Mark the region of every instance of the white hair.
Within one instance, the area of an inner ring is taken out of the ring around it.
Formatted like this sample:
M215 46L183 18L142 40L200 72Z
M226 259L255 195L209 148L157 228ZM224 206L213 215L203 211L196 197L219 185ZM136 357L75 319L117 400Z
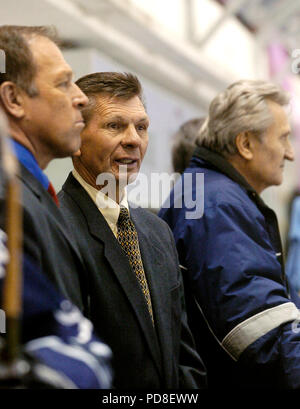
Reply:
M269 82L256 80L241 80L230 85L227 89L216 96L212 101L209 107L209 114L199 132L197 140L198 145L203 146L226 156L235 154L237 151L235 140L237 135L242 132L250 131L262 138L264 133L271 124L273 119L268 106L267 101L272 101L282 106L286 106L290 100L289 94L277 85Z

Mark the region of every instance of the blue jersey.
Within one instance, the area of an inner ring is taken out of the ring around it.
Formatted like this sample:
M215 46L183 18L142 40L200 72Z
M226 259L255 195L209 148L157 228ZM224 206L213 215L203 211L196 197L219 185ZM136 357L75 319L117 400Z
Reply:
M66 388L73 388L94 389L111 387L112 373L110 365L111 357L111 349L94 334L92 325L71 302L61 297L57 291L48 280L37 268L33 260L24 254L23 259L23 311L21 332L23 348L39 362L44 364L48 369L48 375ZM0 287L1 295L5 276L5 264L9 256L4 242L6 234L0 230L0 260L1 264L0 275Z

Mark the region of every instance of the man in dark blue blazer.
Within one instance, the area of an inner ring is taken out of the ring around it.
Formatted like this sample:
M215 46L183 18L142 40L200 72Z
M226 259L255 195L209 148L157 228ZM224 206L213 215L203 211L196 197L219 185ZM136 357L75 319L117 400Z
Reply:
M91 324L80 312L88 313L88 298L85 289L85 268L75 244L71 239L67 226L57 204L57 199L53 188L43 170L52 159L71 155L79 149L81 143L80 132L83 127L83 122L80 110L87 102L87 98L72 81L72 71L55 42L54 32L45 27L0 26L0 49L4 51L6 64L5 72L0 73L0 108L6 113L11 139L11 143L20 165L19 184L21 188L23 227L22 235L24 247L23 256L24 283L23 290L22 344L42 362L58 372L61 378L68 379L67 387L97 388L110 386L110 369L105 365L99 365L97 355L91 349L100 351L104 344L96 346ZM0 174L0 227L6 229L6 198L3 178ZM0 293L5 276L0 273ZM11 328L7 327L7 337L11 338ZM0 367L2 367L2 355L0 350ZM0 263L4 260L0 252ZM0 242L3 233L0 228Z
M38 266L61 292L83 311L86 307L85 296L81 294L80 283L83 279L84 269L76 248L69 237L69 232L57 205L54 189L43 171L52 159L71 155L80 148L80 134L83 124L80 108L87 103L87 98L72 81L72 71L55 43L55 33L48 28L39 27L1 26L0 31L0 49L4 49L6 56L6 72L0 75L0 105L7 117L14 150L21 167L20 177L22 188L24 211L24 249L33 259L38 261Z
M81 155L73 159L74 169L67 179L59 196L63 215L72 230L88 272L91 320L113 352L114 384L116 388L143 389L202 388L206 383L205 370L199 357L194 349L194 343L186 321L182 280L172 234L165 222L149 211L129 205L124 187L138 172L147 148L149 119L142 101L142 90L138 79L131 74L109 73L94 73L79 79L77 84L89 98L89 105L82 111L86 124L81 134L82 138ZM126 214L131 237L130 249L123 247L121 219Z

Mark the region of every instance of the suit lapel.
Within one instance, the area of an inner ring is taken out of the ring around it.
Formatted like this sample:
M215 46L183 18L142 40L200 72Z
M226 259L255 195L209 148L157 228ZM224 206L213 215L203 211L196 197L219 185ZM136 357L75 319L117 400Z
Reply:
M156 325L157 334L162 354L162 359L164 364L164 368L166 376L172 372L171 367L173 360L173 358L169 356L172 349L170 346L172 345L171 300L169 288L168 277L163 273L164 269L163 263L164 257L163 253L160 249L161 244L159 243L151 232L151 226L146 226L142 215L140 216L138 209L131 209L130 211L131 217L136 227L138 234L143 263L150 290Z
M157 341L157 337L148 311L146 302L135 274L131 268L128 259L101 213L86 191L72 175L70 174L62 189L69 194L81 209L86 219L90 233L94 238L102 242L104 247L104 254L128 299L145 336L150 351L160 373L162 368L161 364L160 349Z
M21 173L19 176L21 180L31 191L40 201L42 206L44 207L44 211L48 212L48 216L53 226L54 227L61 232L72 249L75 254L81 259L79 254L77 248L72 241L66 225L61 213L58 208L51 196L34 176L20 163L21 169Z

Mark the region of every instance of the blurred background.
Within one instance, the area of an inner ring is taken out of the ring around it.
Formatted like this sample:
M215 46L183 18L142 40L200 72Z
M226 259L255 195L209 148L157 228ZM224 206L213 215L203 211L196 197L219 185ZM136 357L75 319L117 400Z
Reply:
M295 163L286 163L284 184L278 188L269 188L263 194L263 198L277 213L284 242L289 228L291 199L300 189L299 157L300 153L300 63L300 0L294 0L87 0L0 0L0 24L41 25L54 24L63 40L63 50L65 57L74 70L76 78L95 71L131 71L138 75L144 88L148 113L151 121L149 146L141 171L149 177L151 172L172 172L171 159L171 144L173 134L184 121L206 114L208 106L214 95L238 79L269 79L283 86L292 96L290 114L296 158ZM58 192L72 166L70 159L54 160L46 171ZM151 197L151 208L159 208L163 197ZM149 201L143 205L149 207Z

